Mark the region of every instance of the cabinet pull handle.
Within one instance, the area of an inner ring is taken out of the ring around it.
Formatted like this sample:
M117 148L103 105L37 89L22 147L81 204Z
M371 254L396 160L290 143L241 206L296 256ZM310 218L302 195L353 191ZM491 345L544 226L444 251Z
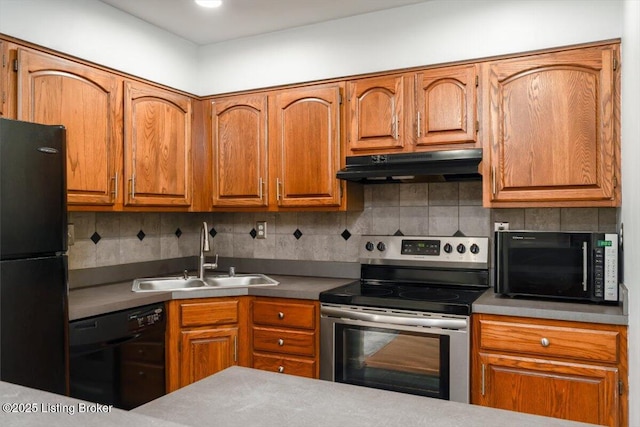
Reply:
M263 197L263 179L261 176L259 179L258 186L259 184L259 189L258 193L260 201Z
M495 196L497 191L496 188L496 171L495 166L492 166L491 173L492 194L494 196Z
M280 346L284 346L284 340L282 339L278 339L278 345Z
M550 343L549 339L545 338L542 338L540 342L543 347L547 347L551 344Z
M587 272L588 262L588 245L586 241L582 243L583 261L583 278L582 283L584 292L587 292L588 270Z
M114 196L114 200L117 200L118 194L118 179L119 173L117 172L113 175L115 176L111 179L114 181L114 188L112 192L111 192Z
M234 337L234 362L237 362L238 360L238 339L237 335L235 336Z
M278 312L278 318L280 319L284 319L285 316L283 312Z
M135 175L131 175L133 176L129 179L130 187L130 195L131 199L134 199L135 197Z
M284 368L285 370L284 366L279 366L278 368L278 372L280 373L284 373Z
M417 116L417 137L420 138L421 136L421 113L422 112L418 111Z
M279 201L281 198L281 193L280 188L281 186L281 182L279 178L277 178L276 181L276 192L277 200Z
M481 395L484 396L485 396L485 364L482 364L481 369Z

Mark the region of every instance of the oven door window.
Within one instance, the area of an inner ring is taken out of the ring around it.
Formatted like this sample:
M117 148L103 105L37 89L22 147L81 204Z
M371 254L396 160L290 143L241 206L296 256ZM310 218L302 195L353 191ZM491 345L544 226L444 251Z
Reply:
M339 382L419 395L449 400L449 336L418 333L382 328L336 324L335 357L335 380Z

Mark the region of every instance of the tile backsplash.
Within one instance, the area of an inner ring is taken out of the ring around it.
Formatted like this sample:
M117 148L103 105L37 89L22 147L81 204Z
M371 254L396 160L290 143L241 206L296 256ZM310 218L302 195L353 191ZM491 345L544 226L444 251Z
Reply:
M360 234L452 235L458 231L470 236L492 236L494 221L509 221L511 229L603 231L616 232L617 208L553 208L491 209L483 208L481 182L399 184L382 184L365 186L365 207L359 212L238 213L137 213L69 212L69 222L75 225L75 244L69 247L69 269L80 269L198 255L200 227L203 221L207 221L212 237L212 253L225 257L357 262ZM255 221L267 221L267 239L255 239Z

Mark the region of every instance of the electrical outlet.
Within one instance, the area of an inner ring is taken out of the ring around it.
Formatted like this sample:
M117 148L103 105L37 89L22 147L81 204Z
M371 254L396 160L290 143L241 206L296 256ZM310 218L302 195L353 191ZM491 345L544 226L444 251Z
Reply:
M256 221L256 231L257 233L256 238L259 239L265 239L267 235L267 222L265 221Z
M494 231L500 231L509 230L509 222L494 222Z
M75 235L74 224L68 224L68 228L67 243L68 246L74 245L75 239Z

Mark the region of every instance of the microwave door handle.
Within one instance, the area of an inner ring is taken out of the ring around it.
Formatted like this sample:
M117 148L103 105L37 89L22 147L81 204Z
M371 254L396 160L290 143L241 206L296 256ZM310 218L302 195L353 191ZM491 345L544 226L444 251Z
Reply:
M587 292L588 268L588 244L587 242L583 242L582 246L583 254L583 279L582 283L584 292Z

